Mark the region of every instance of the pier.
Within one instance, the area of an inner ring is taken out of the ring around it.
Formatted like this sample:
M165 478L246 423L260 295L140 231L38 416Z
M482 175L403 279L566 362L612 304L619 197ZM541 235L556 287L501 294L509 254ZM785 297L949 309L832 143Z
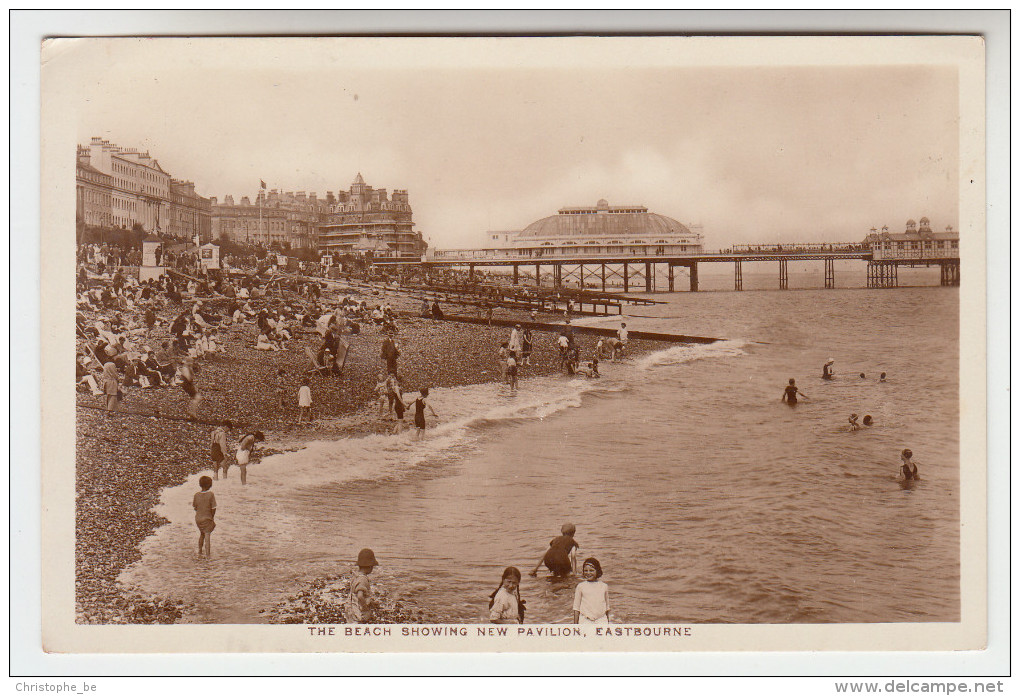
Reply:
M840 259L867 263L867 283L869 288L898 288L898 267L940 266L940 284L944 286L960 286L960 262L958 249L874 250L864 243L813 243L807 244L738 246L722 251L667 255L657 254L632 255L593 253L579 245L571 254L536 254L531 249L518 251L512 248L439 250L429 252L419 263L403 259L376 259L376 265L417 264L426 272L451 268L467 269L469 282L474 279L476 268L510 268L513 285L519 285L523 271L534 271L535 287L543 288L543 270L551 276L551 288L562 293L569 282L606 293L611 283L622 288L622 292L674 292L678 289L676 268L687 269L688 291L699 291L698 267L704 263L733 263L734 290L743 290L743 263L776 264L779 289L789 289L788 264L792 261L821 261L824 269L824 288L835 288L835 262ZM666 287L656 287L659 270L665 270Z

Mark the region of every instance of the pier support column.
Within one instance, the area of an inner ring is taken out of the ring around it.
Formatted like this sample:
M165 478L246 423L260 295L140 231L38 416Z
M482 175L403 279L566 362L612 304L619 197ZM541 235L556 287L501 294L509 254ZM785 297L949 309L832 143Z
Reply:
M668 272L668 292L674 292L674 267L672 263L667 264Z
M627 262L623 262L623 287L625 293L629 291L629 267Z
M652 292L652 272L653 264L649 262L645 262L645 292L649 293Z
M554 272L554 288L559 289L562 287L562 265L558 263L553 266Z
M513 268L513 285L518 285L519 281L519 265L514 263Z
M834 274L834 258L827 258L824 260L825 280L825 288L832 289L835 287Z
M784 290L788 289L788 261L785 259L780 259L779 264L779 285L780 289Z
M742 263L740 259L734 260L734 289L738 291L742 290Z
M690 284L689 288L691 292L696 292L699 290L698 273L698 267L696 262L692 262L689 267L690 275Z
M540 287L541 285L540 265L536 263L535 268L535 282L536 286Z
M601 265L601 284L602 292L606 292L606 266L603 262Z
M584 272L584 264L579 264L579 273L580 287L583 291L585 289Z
M474 279L474 265L472 264L470 265L469 266L469 280L473 281Z

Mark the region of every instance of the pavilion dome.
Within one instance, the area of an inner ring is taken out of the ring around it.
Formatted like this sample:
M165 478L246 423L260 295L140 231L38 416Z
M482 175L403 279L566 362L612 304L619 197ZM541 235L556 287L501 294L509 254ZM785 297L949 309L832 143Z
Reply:
M532 223L519 233L518 238L577 238L606 237L623 238L652 236L661 237L693 234L687 226L672 218L647 211L643 206L622 206L610 207L605 200L600 200L593 209L565 209L558 214L540 219Z

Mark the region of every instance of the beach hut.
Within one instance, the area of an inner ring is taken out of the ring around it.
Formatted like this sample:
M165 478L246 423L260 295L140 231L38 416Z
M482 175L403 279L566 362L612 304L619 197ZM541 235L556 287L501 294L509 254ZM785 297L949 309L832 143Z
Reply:
M149 236L142 240L142 261L139 270L139 279L142 283L147 280L159 278L165 271L163 264L163 247L162 240L154 236Z

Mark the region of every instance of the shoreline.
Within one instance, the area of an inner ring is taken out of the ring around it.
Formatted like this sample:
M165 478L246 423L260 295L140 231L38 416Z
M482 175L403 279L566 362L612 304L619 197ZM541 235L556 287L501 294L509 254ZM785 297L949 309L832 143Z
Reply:
M99 405L98 398L79 393L76 417L76 614L78 623L176 623L187 615L187 605L178 598L146 595L116 582L120 572L141 558L139 544L167 521L153 512L164 488L182 485L190 475L210 470L208 458L210 425L141 415L111 415L85 406ZM361 334L341 336L352 345L341 377L311 376L314 417L325 420L309 425L297 424L297 389L311 364L303 349L317 350L321 338L314 332L299 333L281 352L253 350L256 328L248 324L220 333L227 352L200 359L196 383L203 396L200 418L244 422L244 430L264 429L268 446L257 451L263 456L283 450L292 451L315 439L356 437L389 432L392 422L376 417L374 387L383 363L380 356L383 333L373 324L364 324ZM398 370L405 392L412 393L423 387L457 387L499 380L496 350L509 333L506 327L439 321L406 315L397 320L401 353ZM124 408L184 417L186 398L178 386L155 389L125 388ZM554 332L536 332L532 364L521 371L526 377L560 374ZM430 616L389 596L377 621L435 623ZM661 342L632 339L627 353L633 358L667 346ZM590 355L598 336L574 333L582 356ZM277 369L286 369L283 408L277 390ZM243 430L235 426L228 438L234 447ZM408 310L401 298L389 298L396 309ZM300 592L314 591L319 578Z

